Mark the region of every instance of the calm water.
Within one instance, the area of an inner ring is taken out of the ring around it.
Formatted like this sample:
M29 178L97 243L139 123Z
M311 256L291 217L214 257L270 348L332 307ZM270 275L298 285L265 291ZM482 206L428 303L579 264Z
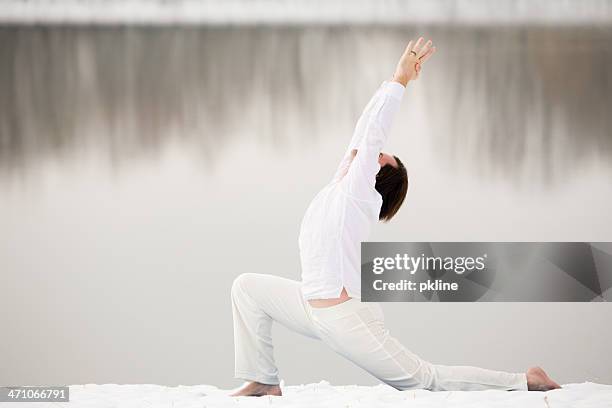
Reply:
M314 145L334 131L349 132L357 114L380 79L388 77L404 42L416 31L387 28L277 28L212 29L184 28L0 28L0 177L5 178L26 172L43 161L54 161L83 150L102 156L109 166L127 165L136 158L160 153L170 141L178 141L185 149L198 151L203 165L216 166L219 154L230 145L248 140L282 153L288 143ZM568 178L568 163L586 165L594 160L608 163L612 154L612 46L612 28L422 29L438 42L440 51L419 85L419 125L427 128L438 161L453 160L453 166L478 169L479 177L488 177L490 172L501 173L503 179L514 181L527 174L551 184ZM410 133L402 126L397 134Z
M388 147L406 163L412 180L408 199L395 221L373 229L373 241L612 241L612 28L459 29L341 28L36 28L0 27L0 322L11 327L11 336L2 340L0 358L11 371L0 383L118 383L208 383L230 385L232 375L231 324L228 294L232 280L241 272L261 272L299 278L298 225L310 199L334 173L359 113L381 81L390 76L407 39L420 32L431 34L440 51L424 69L421 80L409 86ZM520 370L540 356L502 352L469 363ZM338 360L333 361L339 383L372 381ZM317 372L304 379L299 365L283 371L299 381L320 381ZM441 361L453 362L453 347L435 351ZM504 327L488 334L503 348ZM280 351L280 361L291 361L290 350ZM593 335L602 342L593 351L603 350L607 336ZM420 350L437 347L424 338ZM36 343L44 331L46 348Z

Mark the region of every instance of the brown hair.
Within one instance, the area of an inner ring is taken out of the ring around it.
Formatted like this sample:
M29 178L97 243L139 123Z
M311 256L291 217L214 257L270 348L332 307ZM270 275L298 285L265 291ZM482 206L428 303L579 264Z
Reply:
M387 222L397 213L403 202L407 193L408 187L408 175L405 167L398 157L393 156L398 164L397 168L388 164L382 167L377 174L375 188L382 197L383 201L379 216L379 221Z

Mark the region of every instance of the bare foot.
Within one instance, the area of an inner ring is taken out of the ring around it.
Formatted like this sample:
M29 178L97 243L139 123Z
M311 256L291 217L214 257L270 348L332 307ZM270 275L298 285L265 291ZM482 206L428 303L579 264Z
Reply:
M538 367L533 367L528 369L526 374L527 378L528 390L533 391L546 391L561 388L559 384L553 381L545 372L542 368Z
M281 389L279 385L274 385L264 384L256 382L252 382L230 396L260 396L269 395L282 396Z

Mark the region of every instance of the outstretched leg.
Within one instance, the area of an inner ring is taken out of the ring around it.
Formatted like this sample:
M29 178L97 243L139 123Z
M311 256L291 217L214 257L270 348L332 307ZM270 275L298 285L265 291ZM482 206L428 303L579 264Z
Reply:
M398 340L391 336L385 326L382 310L377 303L362 303L356 298L342 304L328 308L311 310L312 316L323 341L340 354L346 357L382 381L400 390L419 388L437 391L494 389L505 390L549 389L559 387L540 369L531 369L526 373L510 373L490 370L476 367L435 365L420 358L402 345Z
M234 395L281 395L277 369L273 355L273 346L271 334L272 325L275 320L290 329L309 337L318 338L312 323L306 303L303 299L299 282L276 276L250 273L245 273L236 278L232 286L231 294L234 325L235 367L235 376L252 382Z

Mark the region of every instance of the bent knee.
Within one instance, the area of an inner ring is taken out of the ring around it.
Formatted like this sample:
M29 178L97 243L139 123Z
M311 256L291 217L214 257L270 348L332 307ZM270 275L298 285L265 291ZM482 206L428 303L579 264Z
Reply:
M231 290L231 295L234 296L239 292L247 291L249 287L256 278L257 274L251 273L243 273L236 277L233 282Z

